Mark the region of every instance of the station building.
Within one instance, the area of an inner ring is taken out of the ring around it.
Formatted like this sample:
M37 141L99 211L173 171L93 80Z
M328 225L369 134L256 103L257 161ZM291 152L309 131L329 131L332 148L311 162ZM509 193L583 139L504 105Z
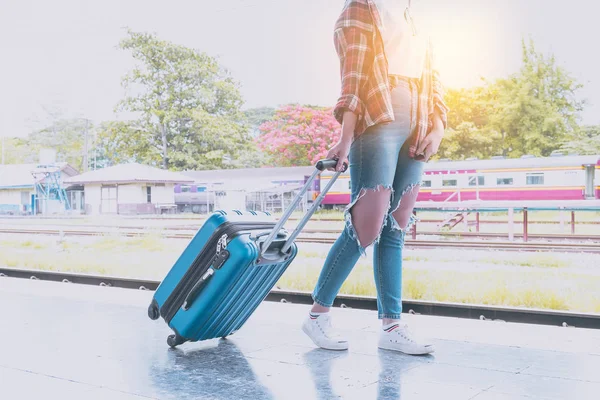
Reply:
M135 163L118 165L84 173L65 180L65 184L71 187L82 187L84 194L84 213L89 215L106 214L134 215L139 214L155 214L176 212L176 208L174 193L175 184L193 184L193 179L185 175Z
M17 215L50 214L63 213L67 210L76 209L78 204L74 200L77 192L68 193L63 190L63 181L68 178L77 175L78 171L67 163L40 163L0 165L0 214Z

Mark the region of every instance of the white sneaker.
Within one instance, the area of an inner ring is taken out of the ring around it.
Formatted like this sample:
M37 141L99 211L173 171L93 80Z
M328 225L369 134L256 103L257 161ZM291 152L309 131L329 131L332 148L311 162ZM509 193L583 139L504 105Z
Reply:
M310 313L309 315L302 325L303 332L307 334L313 342L316 345L321 348L331 350L348 350L348 341L343 338L332 328L330 315L328 313L316 314Z
M434 352L434 346L430 344L422 343L415 340L412 333L408 330L408 326L404 324L395 323L387 326L380 332L378 348L397 351L411 355L422 355Z

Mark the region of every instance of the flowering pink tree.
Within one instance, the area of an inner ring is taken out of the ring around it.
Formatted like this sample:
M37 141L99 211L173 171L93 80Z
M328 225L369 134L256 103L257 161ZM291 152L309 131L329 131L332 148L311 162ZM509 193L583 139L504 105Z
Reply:
M328 151L339 139L341 131L341 125L334 119L331 108L318 108L296 105L288 105L279 109L272 120L264 123L259 127L261 134L256 140L259 148L270 156L275 166L298 166L314 164L320 159L325 157Z

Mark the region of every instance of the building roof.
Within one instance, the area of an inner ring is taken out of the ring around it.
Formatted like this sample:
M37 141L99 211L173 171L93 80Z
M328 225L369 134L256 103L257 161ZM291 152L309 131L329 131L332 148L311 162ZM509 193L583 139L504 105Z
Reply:
M233 169L210 170L192 171L184 171L182 174L189 176L197 183L212 183L225 182L232 179L240 180L241 179L288 180L297 179L302 180L304 176L311 175L315 168L314 166L302 166L298 167L275 167L255 168Z
M76 170L67 163L57 163L52 166L41 165L33 163L27 164L14 164L0 165L0 189L6 189L33 188L37 181L42 181L43 175L38 174L34 177L34 171L40 172L59 169L65 174L69 176L77 175L78 171Z
M111 183L193 183L193 179L182 174L164 170L150 166L133 163L128 164L123 164L91 171L66 179L64 183L71 184Z

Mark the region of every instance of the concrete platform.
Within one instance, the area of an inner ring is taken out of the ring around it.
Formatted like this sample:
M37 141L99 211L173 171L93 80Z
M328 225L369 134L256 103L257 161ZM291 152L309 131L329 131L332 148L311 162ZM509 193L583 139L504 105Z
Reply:
M308 307L293 304L263 303L244 328L228 339L186 344L172 351L164 341L170 332L162 320L152 322L145 314L152 293L133 290L0 278L0 302L2 313L0 328L0 399L12 400L31 399L111 399L303 399L420 399L495 400L568 399L579 400L600 398L600 332L575 328L521 325L499 322L406 315L406 319L420 332L432 338L438 350L432 356L413 357L376 349L378 323L374 312L345 309L334 310L337 325L347 331L352 347L348 352L331 352L315 348L298 328Z

